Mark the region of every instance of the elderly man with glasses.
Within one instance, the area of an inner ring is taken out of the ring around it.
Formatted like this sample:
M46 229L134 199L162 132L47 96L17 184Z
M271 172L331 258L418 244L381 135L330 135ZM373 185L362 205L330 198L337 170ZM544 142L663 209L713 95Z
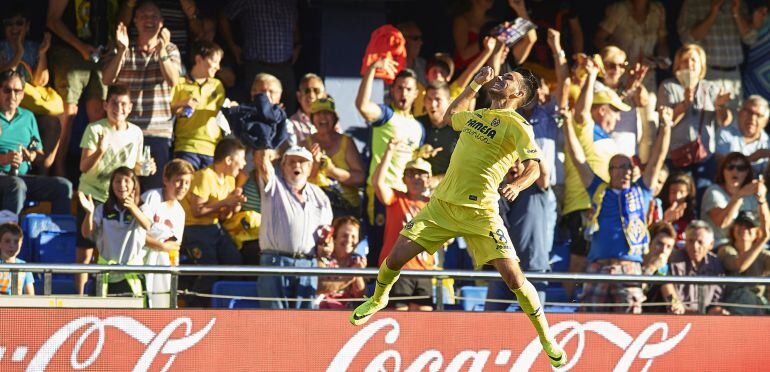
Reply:
M754 175L763 174L770 157L770 138L764 130L770 116L770 110L766 99L758 95L752 95L747 98L729 126L720 128L717 140L716 150L718 163L730 152L739 152L747 156L751 162Z
M43 201L51 202L51 213L56 214L71 214L70 206L72 191L72 184L67 180L60 177L39 177L27 175L30 165L38 155L42 154L42 146L36 120L33 114L27 110L19 107L24 95L23 91L24 79L19 73L11 70L0 73L0 210L10 210L18 215L24 206L26 200Z

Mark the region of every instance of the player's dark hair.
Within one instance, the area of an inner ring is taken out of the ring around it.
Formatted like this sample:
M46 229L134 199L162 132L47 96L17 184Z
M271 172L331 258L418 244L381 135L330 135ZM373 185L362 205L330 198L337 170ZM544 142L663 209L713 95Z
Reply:
M513 71L520 74L523 78L524 85L525 91L524 103L521 107L529 106L533 102L535 98L540 85L539 81L540 79L528 69L519 67Z
M218 162L224 160L229 156L233 156L237 151L245 150L245 146L237 139L231 138L225 138L220 141L216 146L214 154L214 162Z

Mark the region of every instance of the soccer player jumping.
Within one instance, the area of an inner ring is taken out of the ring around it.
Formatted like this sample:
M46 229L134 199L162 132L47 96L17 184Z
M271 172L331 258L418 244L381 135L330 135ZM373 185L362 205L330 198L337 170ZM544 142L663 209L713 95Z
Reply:
M521 307L535 327L541 343L553 366L560 367L567 363L566 354L552 336L536 290L520 269L517 257L497 207L500 194L511 201L538 178L540 151L533 138L533 128L514 110L532 102L538 88L537 78L529 71L521 69L495 77L491 67L483 67L471 84L452 102L443 120L461 133L446 174L424 209L406 224L392 250L380 267L373 296L354 310L349 321L355 325L362 325L376 312L386 307L390 290L404 264L424 250L433 255L448 239L463 235L475 264L478 268L487 263L493 265L516 296ZM492 99L492 108L465 112L480 87L494 79L488 91ZM524 166L523 174L511 183L498 188L504 177L518 158Z

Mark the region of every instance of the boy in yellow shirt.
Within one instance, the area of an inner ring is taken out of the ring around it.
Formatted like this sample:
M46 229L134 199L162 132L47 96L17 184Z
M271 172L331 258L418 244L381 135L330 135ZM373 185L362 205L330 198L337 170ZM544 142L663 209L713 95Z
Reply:
M210 166L213 162L213 158L215 147L222 137L222 131L217 122L216 117L225 101L225 92L222 83L214 77L220 67L220 63L223 53L222 49L215 43L202 40L194 52L194 65L188 76L182 78L174 88L171 106L177 116L175 128L174 157L186 160L197 170Z

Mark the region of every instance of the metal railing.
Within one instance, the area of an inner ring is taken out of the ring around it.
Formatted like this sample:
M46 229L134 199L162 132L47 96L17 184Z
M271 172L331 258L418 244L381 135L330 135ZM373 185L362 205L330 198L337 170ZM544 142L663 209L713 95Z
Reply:
M51 295L52 274L71 274L82 273L97 274L97 296L105 296L102 285L103 273L171 274L170 296L172 309L176 307L179 292L178 285L178 276L254 276L275 275L298 276L348 276L377 277L378 270L374 268L361 269L339 268L312 268L257 266L154 266L70 264L53 264L35 263L13 264L0 264L0 272L11 272L11 294L18 294L19 272L43 273L43 295ZM699 311L705 313L705 285L770 285L770 277L712 276L660 276L560 273L526 272L529 281L587 282L641 283L652 284L699 284ZM443 310L443 279L501 280L500 275L493 271L442 270L401 270L401 276L408 277L437 279L436 288L436 298L437 310Z

